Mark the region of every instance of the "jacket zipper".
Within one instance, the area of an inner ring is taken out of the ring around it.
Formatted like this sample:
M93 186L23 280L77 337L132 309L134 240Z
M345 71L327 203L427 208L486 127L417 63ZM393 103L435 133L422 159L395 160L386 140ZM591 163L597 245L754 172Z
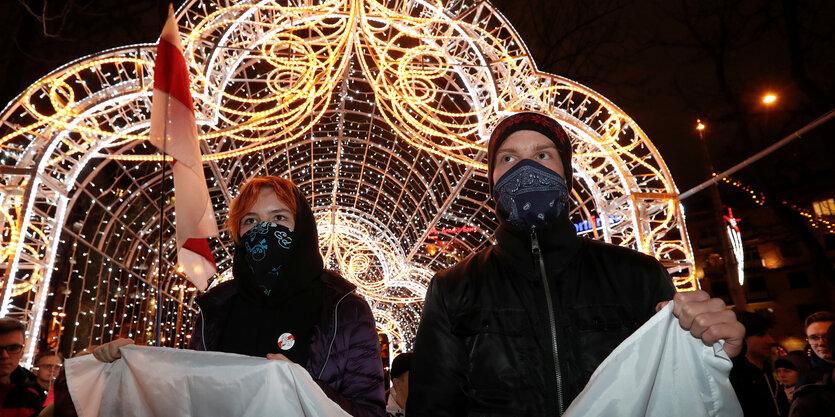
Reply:
M337 317L338 308L341 303L351 292L348 292L339 299L335 305L334 310L333 316L334 322L334 330L333 335L331 339L325 359L325 361L317 376L317 379L321 379L321 377L328 363L329 359L332 349L337 333L337 327L338 329L337 321L338 315Z
M544 289L549 317L555 374L555 378L557 390L557 397L559 412L559 416L564 413L562 381L562 377L559 362L559 357L557 341L557 320L555 314L544 262L535 229L531 229L531 248L535 261L538 262L540 274Z

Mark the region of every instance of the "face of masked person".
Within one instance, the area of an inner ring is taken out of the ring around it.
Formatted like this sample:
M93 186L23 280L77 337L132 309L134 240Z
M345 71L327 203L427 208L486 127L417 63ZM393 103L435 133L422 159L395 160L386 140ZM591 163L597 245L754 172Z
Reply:
M246 251L245 255L256 285L265 295L269 295L275 283L282 278L281 269L288 261L294 233L286 226L270 222L261 222L248 230L241 238L241 242Z
M515 226L522 229L541 228L560 216L565 208L568 196L568 189L564 177L564 169L557 148L551 140L538 132L523 130L511 134L496 152L492 177L496 179L493 189L493 194L499 216Z
M246 252L245 256L252 273L256 286L268 296L274 285L281 277L281 267L287 263L293 239L293 233L295 222L292 212L285 202L279 199L275 192L270 188L265 187L260 190L259 195L252 207L242 219L240 225L241 237L240 242Z

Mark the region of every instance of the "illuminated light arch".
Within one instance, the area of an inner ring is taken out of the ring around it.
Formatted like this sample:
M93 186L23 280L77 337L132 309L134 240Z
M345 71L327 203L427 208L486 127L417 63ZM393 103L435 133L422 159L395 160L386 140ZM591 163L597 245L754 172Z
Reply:
M192 0L181 7L178 17L189 68L210 194L220 222L237 187L253 175L272 174L293 179L307 195L319 223L322 250L328 264L355 281L373 308L380 328L398 349L409 349L429 276L488 244L496 223L487 201L485 162L487 134L507 112L535 109L557 117L573 138L575 183L571 216L583 235L638 249L658 258L672 272L678 289L696 289L692 256L675 185L661 157L635 122L606 98L571 80L538 71L516 32L489 3L466 0L323 0L249 1L226 7L218 2ZM193 290L174 268L174 236L170 227L163 230L163 265L158 265L160 157L147 141L155 45L136 45L110 50L78 60L51 73L23 92L0 114L2 240L0 250L5 269L1 315L15 315L28 323L29 331L74 352L118 336L130 336L145 344L152 341L155 309L163 309L165 345L185 346L196 312ZM212 246L222 276L228 278L231 264L229 235L224 234ZM167 195L163 216L171 225L173 205ZM54 322L42 320L50 294ZM154 302L157 286L163 289L163 305ZM34 351L33 336L27 342L27 359ZM155 275L162 268L162 283Z

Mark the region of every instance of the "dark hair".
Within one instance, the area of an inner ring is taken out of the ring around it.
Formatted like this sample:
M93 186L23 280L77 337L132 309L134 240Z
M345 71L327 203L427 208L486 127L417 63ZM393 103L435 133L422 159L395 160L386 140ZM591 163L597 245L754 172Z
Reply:
M409 371L411 367L411 362L413 354L412 352L406 352L397 356L392 362L390 370L390 376L392 379L396 378Z
M21 332L25 336L26 328L24 324L20 321L16 319L5 317L7 318L0 318L0 335L3 335L17 331Z
M35 357L33 364L37 366L43 358L57 356L61 361L61 363L63 363L65 358L64 357L61 353L51 350L47 350L49 351L43 351L38 353Z
M819 311L810 315L805 319L804 324L804 330L808 328L812 323L819 322L835 322L835 315L828 311Z
M756 336L764 336L774 325L773 320L769 317L767 317L760 313L743 311L736 311L737 317L740 322L745 328L745 337Z

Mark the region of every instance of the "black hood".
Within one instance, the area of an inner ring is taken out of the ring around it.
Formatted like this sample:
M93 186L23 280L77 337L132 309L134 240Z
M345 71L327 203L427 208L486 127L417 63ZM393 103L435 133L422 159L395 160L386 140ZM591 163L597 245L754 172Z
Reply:
M282 271L288 271L277 284L269 298L279 301L308 288L312 282L317 281L324 269L323 261L319 251L318 234L311 207L297 186L293 190L297 202L295 218L294 239L290 251L288 263L282 267ZM245 249L240 245L236 245L233 263L233 278L243 292L250 295L259 293L252 279L252 273L245 258Z

